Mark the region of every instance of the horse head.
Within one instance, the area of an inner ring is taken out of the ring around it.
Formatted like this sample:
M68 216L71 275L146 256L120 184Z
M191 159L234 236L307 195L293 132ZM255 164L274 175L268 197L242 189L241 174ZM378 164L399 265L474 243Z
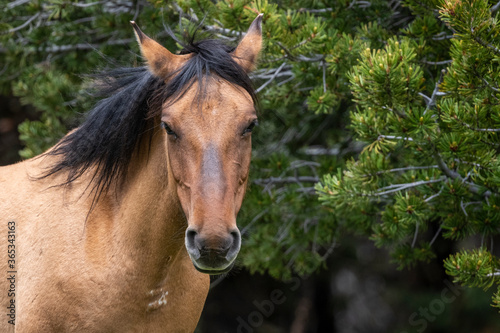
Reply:
M241 206L248 180L251 154L251 132L257 121L254 100L255 96L247 74L254 68L262 43L261 31L262 13L253 22L245 36L234 50L222 47L220 42L207 40L179 55L174 54L146 35L132 22L141 51L150 71L156 76L165 80L168 92L162 103L160 118L167 154L166 159L169 183L174 188L186 218L185 247L196 269L203 273L218 274L229 271L240 249L241 236L236 223L237 214Z

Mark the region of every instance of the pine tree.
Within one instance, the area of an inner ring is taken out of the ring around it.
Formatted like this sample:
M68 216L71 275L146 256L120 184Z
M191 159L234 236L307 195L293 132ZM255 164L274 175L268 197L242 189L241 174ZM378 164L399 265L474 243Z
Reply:
M499 77L500 43L497 16L498 5L493 6L487 1L406 1L416 18L399 35L388 40L384 47L376 49L368 47L361 52L359 61L348 74L356 107L351 114L351 127L357 138L367 144L357 159L348 161L345 167L334 174L325 176L323 184L316 187L324 204L335 209L336 216L342 216L343 226L354 231L364 231L378 246L390 248L393 260L402 268L414 265L418 261L428 261L436 257L432 245L441 237L459 242L471 237L476 239L477 249L465 249L449 257L444 264L447 272L454 280L467 286L489 287L497 283L499 260L491 254L500 223L500 198L498 190L500 172L498 156L500 124L499 111ZM498 291L494 298L494 305L499 306L500 297Z

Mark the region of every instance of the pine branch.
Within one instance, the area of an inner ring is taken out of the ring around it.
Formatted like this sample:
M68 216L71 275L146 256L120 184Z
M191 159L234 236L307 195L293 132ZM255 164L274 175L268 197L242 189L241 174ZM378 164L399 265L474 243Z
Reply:
M420 7L424 8L429 11L433 13L436 18L439 18L439 10L430 7L424 3L420 1L414 0Z
M276 44L285 52L287 58L294 60L296 60L308 62L316 62L323 61L325 57L325 55L319 54L315 55L312 57L307 57L303 55L298 55L296 56L292 55L291 51L280 42L276 40Z
M39 17L43 13L39 12L38 12L21 25L19 26L8 30L0 33L2 35L4 34L8 34L21 30L26 27L32 22Z
M419 181L410 183L398 184L391 185L378 189L378 191L374 193L368 194L365 195L370 196L381 196L392 193L397 192L411 188L423 185L440 182L444 181L447 177L439 177L441 178L424 181Z
M324 13L333 11L333 8L314 9L303 8L301 8L300 7L299 12L319 13Z
M246 32L242 32L215 26L213 25L203 25L203 29L213 32L221 33L223 34L238 37L247 35L246 34ZM192 15L188 14L182 10L182 8L175 2L173 2L174 7L177 12L178 12L180 16L187 18L187 19L192 22L201 23L200 22L197 16L196 16L193 11Z
M26 3L28 3L32 0L17 0L12 2L8 4L7 3L7 8L10 9L12 9L18 6L22 5Z
M500 50L490 43L488 43L482 39L478 36L475 36L474 30L471 26L470 30L474 40L478 43L484 47L491 49L495 54L500 55Z
M484 166L478 163L471 162L463 160L456 158L455 157L454 161L465 164L474 166L475 167L487 170L492 171L492 169ZM496 145L495 146L496 148Z
M364 1L352 0L347 9L350 9L354 7L354 5L358 5L357 7L361 9L363 9L367 8L371 6L371 3L368 1Z
M483 132L500 132L500 129L498 128L491 129L487 128L480 128L474 127L460 120L458 121L464 126L474 131Z
M386 170L379 171L374 174L376 175L380 175L380 174L396 172L401 172L415 170L430 169L434 168L438 168L438 165L432 165L430 166L411 166L407 167L397 168ZM362 176L366 176L368 175L364 175Z
M394 108L392 108L388 106L381 106L382 109L386 109L392 112L399 117L402 118L406 119L407 117L406 113L404 111L400 111Z
M414 141L414 139L410 137L404 137L388 135L379 135L378 138L379 141L381 137L382 138L392 140L399 140L410 141Z
M411 248L415 248L413 247L415 246L418 234L419 227L419 223L417 222L416 224L414 236L411 246Z
M489 273L485 276L491 277L496 276L500 276L500 270L497 270L497 271L490 273Z
M468 182L458 173L448 168L448 167L434 146L434 157L438 164L442 172L449 178L454 179L458 179L462 181L462 183L466 184L468 188L472 193L479 194L487 198L492 195L492 192L489 190L482 192L480 187L476 184Z
M442 230L442 226L441 224L438 230L432 239L429 244L429 246L432 246L433 244L434 243L441 232Z
M452 60L446 60L442 61L435 62L429 61L422 61L422 63L429 65L444 65L451 64L452 62Z
M323 13L332 12L334 8L329 7L327 8L317 9L303 8L299 8L298 12L319 13ZM352 0L347 8L348 9L350 9L356 5L358 6L358 8L364 9L371 6L371 3L368 1L364 1Z
M439 87L441 83L442 83L444 78L444 73L445 75L446 71L447 70L443 69L441 71L439 80L436 82L435 87L431 96L427 104L427 106L423 114L425 115L428 111L429 110L435 106L437 96L441 96L439 94Z
M471 130L479 132L500 132L500 128L481 128L473 126L465 122L458 118L454 118L459 124Z
M131 38L127 38L129 39L112 40L97 44L86 44L80 43L82 44L59 45L54 45L40 49L39 51L50 53L66 52L70 51L79 50L83 50L98 49L102 45L125 45L129 44L135 40Z
M98 1L90 3L66 2L62 3L65 5L70 5L81 8L85 8L97 5L103 4L106 2L104 1Z
M299 176L297 177L273 177L253 180L253 184L254 183L258 185L281 184L288 184L311 183L317 183L321 180L317 177L305 176Z
M492 90L495 92L500 93L500 89L497 88L492 86L486 79L477 72L477 70L474 70L475 74L479 77L480 77L483 82Z
M447 35L446 32L442 32L432 37L432 40L438 41L441 40L451 39L455 37L454 35Z
M315 187L300 187L302 188L298 188L294 191L299 192L301 192L310 195L314 195L316 194L316 190Z
M292 71L291 72L292 67L290 66L286 66L283 68L276 75L276 71L280 68L276 68L264 69L255 71L250 74L250 78L253 80L258 79L267 79L272 78L275 74L277 78L278 77L288 76L292 76L294 75Z
M295 79L295 75L291 75L290 77L284 80L279 82L277 85L278 86L280 86L289 82Z
M285 54L285 56L275 58L271 58L260 60L259 59L259 63L268 63L279 62L288 59L288 58Z
M258 221L261 217L268 213L270 208L266 208L255 216L242 230L241 228L241 234L242 236L246 234L250 229L254 223Z
M490 13L495 13L500 7L500 0L498 3L493 6L492 6L490 10L492 12Z
M276 69L274 73L268 81L267 81L257 89L256 89L255 93L259 93L261 91L266 87L276 78L279 73L284 67L286 65L286 61L285 61Z
M0 69L0 76L1 76L6 72L8 68L8 64L6 62L4 66L2 69L1 71Z
M302 41L295 45L290 48L292 50L296 49L304 45L308 42L310 41L310 39L306 39Z
M327 92L326 79L326 62L323 60L321 61L323 73L322 77L323 83L323 93L325 93Z
M463 203L463 199L462 201L461 199L460 206L465 216L468 217L468 213L467 213Z
M429 202L440 195L441 195L442 192L444 188L444 186L442 186L439 192L433 195L428 198L427 198L423 201L428 202Z

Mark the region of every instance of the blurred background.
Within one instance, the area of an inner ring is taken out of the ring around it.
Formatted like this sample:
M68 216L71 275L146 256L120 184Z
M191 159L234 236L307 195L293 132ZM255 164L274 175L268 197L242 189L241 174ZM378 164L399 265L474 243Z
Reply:
M368 165L363 156L371 142L361 126L368 119L359 116L360 108L378 107L362 105L352 86L356 76L371 75L373 66L364 68L378 52L394 45L407 45L394 68L417 73L412 96L399 94L396 85L380 83L381 87L394 87L388 94L392 101L402 97L414 110L427 107L420 94L434 97L441 70L451 63L455 29L444 23L442 11L445 2L437 0L380 1L314 0L303 1L227 0L156 1L134 0L95 1L91 0L10 1L0 0L0 167L40 154L83 120L85 113L95 102L88 90L90 80L85 74L118 66L140 66L142 62L129 20L137 21L142 30L174 52L182 47L166 37L165 26L169 26L183 39L195 32L199 38L214 36L235 45L257 14L263 12L265 45L258 69L251 74L259 97L259 128L255 130L251 182L238 221L243 237L242 249L235 268L225 276L212 277L211 288L196 333L234 332L291 333L337 332L500 332L500 313L492 305L495 296L493 288L466 288L454 283L454 277L447 274L442 262L458 251L482 247L486 237L490 253L499 255L493 246L497 231L482 233L473 228L459 236L453 234L454 223L465 220L453 214L464 214L448 197L422 209L422 215L397 211L398 198L391 196L357 202L368 193L360 184L351 185L350 192L365 194L330 202L319 194L336 195L336 190L329 186L327 175L356 173L355 167L362 165L361 173L381 174L393 167L412 168L401 164L407 157L403 151L413 148L401 142L389 147L373 148L376 153L391 160L392 166ZM387 218L403 221L404 213L419 217L386 243L377 237ZM380 189L410 178L415 182L429 175L412 172L374 184L362 177L360 182ZM496 16L500 1L480 1L477 10ZM429 193L406 191L411 195L429 199ZM380 62L380 69L389 75L389 70ZM394 128L388 121L382 128ZM425 159L413 154L413 161ZM498 46L498 39L488 42Z

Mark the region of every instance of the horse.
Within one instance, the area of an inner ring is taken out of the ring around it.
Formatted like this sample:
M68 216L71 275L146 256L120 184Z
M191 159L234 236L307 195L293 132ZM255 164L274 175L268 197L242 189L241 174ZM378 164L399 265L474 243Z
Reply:
M210 275L223 274L230 270L240 249L241 239L236 220L247 187L251 155L251 132L257 122L255 93L248 75L254 68L262 46L262 14L259 14L235 48L213 38L187 44L179 54L174 54L142 32L135 22L131 22L146 65L132 68L116 68L95 79L95 90L102 97L79 127L71 131L41 156L0 168L0 193L1 295L2 315L1 332L194 332L209 289Z

